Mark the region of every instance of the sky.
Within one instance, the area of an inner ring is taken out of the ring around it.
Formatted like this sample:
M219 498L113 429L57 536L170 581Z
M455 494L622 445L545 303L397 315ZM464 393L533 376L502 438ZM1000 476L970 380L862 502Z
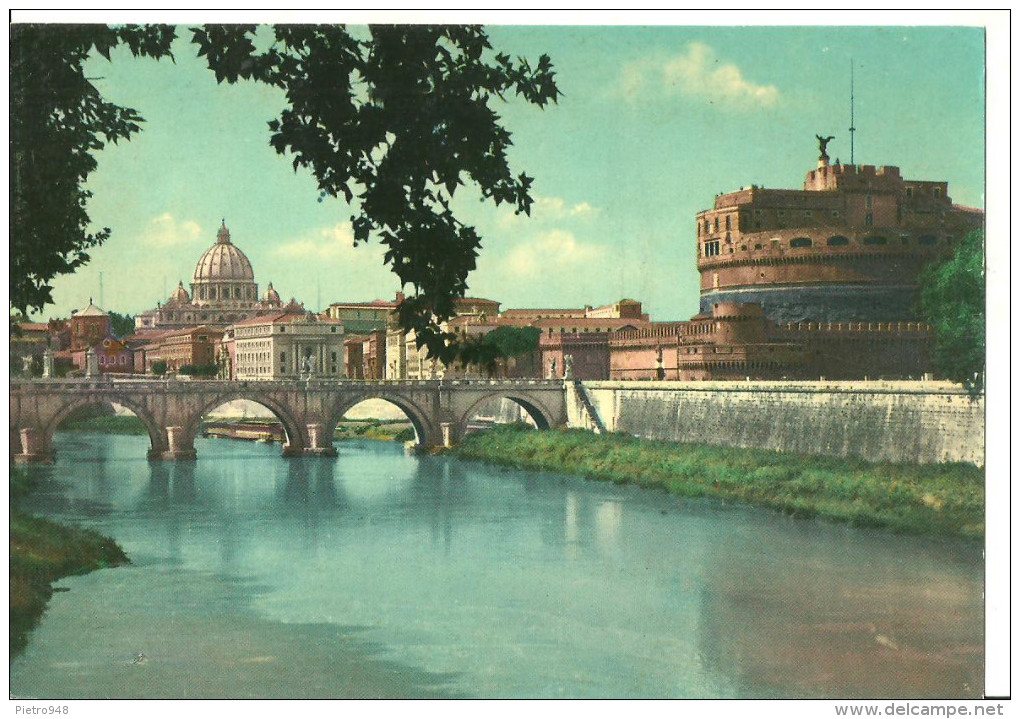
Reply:
M485 202L470 184L458 192L455 206L462 220L478 228L484 245L467 294L499 300L505 307L596 307L626 297L642 301L654 320L685 320L698 311L694 217L713 203L715 195L751 185L798 189L818 158L816 135L834 135L828 154L849 163L850 65L855 65L855 160L857 164L896 165L907 179L947 180L954 203L985 206L984 28L961 26L917 27L903 26L553 26L489 25L494 47L536 61L543 52L552 57L562 98L544 110L518 101L495 106L512 137L511 169L534 176L535 209L529 219ZM95 193L88 210L97 227L111 227L113 234L83 270L54 281L54 303L43 316L67 316L92 298L109 310L131 314L154 307L182 281L187 288L197 260L213 242L222 218L252 263L261 293L270 281L285 300L294 297L315 311L333 302L390 299L399 288L377 244L353 248L349 207L340 199L320 202L313 178L269 147L267 123L283 108L282 93L256 84L220 85L199 60L184 26L174 49L176 63L131 58L127 51L89 61L88 74L108 100L137 109L147 121L133 140L102 150L87 187Z

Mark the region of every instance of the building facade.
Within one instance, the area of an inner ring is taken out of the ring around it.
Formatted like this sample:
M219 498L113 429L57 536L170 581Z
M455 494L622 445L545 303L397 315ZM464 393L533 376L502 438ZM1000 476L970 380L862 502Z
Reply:
M96 345L111 334L111 320L108 314L93 304L91 297L89 303L84 309L72 313L70 321L70 350L75 351L87 349Z
M345 377L344 356L344 327L339 321L310 314L284 312L250 319L236 323L228 330L226 342L233 345L227 351L234 357L230 375L233 380L265 380L298 379L309 376L341 379Z

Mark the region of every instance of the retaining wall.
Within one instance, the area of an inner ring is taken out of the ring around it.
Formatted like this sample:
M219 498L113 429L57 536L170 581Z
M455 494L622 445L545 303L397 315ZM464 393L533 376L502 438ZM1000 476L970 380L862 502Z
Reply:
M823 455L914 463L965 462L984 466L984 398L973 400L957 386L947 383L925 382L660 382L590 381L581 384L607 431L617 431L647 438ZM567 392L569 426L591 428L587 409L576 392Z

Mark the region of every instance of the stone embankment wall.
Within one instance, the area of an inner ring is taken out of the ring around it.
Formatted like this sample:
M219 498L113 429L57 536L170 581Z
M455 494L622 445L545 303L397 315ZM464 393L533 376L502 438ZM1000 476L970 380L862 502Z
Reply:
M984 466L984 398L973 400L955 384L936 382L641 382L595 381L568 388L567 397L569 427L593 428L589 407L594 409L606 430L663 440L776 450L790 452L912 463L966 462ZM589 402L578 394L583 391Z

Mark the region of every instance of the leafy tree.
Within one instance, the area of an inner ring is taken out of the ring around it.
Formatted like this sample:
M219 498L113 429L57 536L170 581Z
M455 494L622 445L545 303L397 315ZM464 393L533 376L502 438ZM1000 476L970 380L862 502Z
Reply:
M109 59L112 48L125 43L135 56L168 57L174 29L163 26L48 25L16 24L11 26L10 115L10 305L23 313L41 309L52 301L50 282L58 275L70 273L89 261L89 250L109 238L110 228L92 232L86 206L91 193L82 187L97 165L94 154L109 143L127 139L139 129L142 119L135 110L106 102L83 72L83 63L93 50Z
M543 54L533 68L527 60L494 52L483 28L471 26L371 26L366 33L354 33L342 26L273 26L268 50L256 51L256 26L192 28L193 39L219 81L256 80L284 90L289 106L269 124L271 145L281 154L290 153L294 169L306 167L316 178L321 197L341 197L361 210L352 217L356 245L376 238L387 248L383 258L402 282L415 290L398 306L398 319L403 329L415 331L418 347L427 346L428 355L449 363L457 353L454 335L442 331L438 323L454 315L454 300L463 295L481 243L477 232L457 219L449 206L458 188L471 180L485 200L512 205L517 213L530 213L532 177L512 174L506 154L512 139L490 104L514 94L541 108L559 96L550 59Z
M505 358L518 357L534 352L538 347L541 330L535 327L500 326L491 332L485 335L485 341L497 349L501 357Z
M119 338L125 338L135 333L134 317L130 315L122 315L112 311L108 312L111 322L111 331L113 335Z
M358 206L352 219L357 244L376 238L387 248L384 257L402 283L415 289L398 307L398 320L432 356L448 362L456 356L455 336L440 329L440 322L453 316L455 299L463 296L481 244L475 229L458 221L449 207L457 188L471 181L484 199L512 205L517 213L530 213L532 177L511 172L507 156L512 137L489 104L516 95L541 108L559 96L550 59L543 54L534 67L525 59L494 52L483 28L474 26L376 26L355 33L343 26L281 25L261 29L251 26L208 26L191 29L192 39L220 82L258 81L283 89L289 106L269 124L270 144L281 154L291 154L294 169L308 168L317 181L321 197L339 197ZM157 58L169 56L175 30L162 26L128 27L15 25L12 30L12 141L11 306L22 310L39 309L51 301L50 280L89 261L88 250L108 238L109 228L90 234L83 183L97 165L93 155L107 142L130 138L143 120L135 111L106 102L84 75L82 65L92 50L108 58L113 47L126 42L133 54Z
M161 376L167 373L168 366L166 361L160 360L152 363L151 369L154 375Z
M458 359L465 364L473 364L484 368L491 376L497 369L501 361L531 353L537 350L541 333L540 328L530 327L501 326L482 336L461 340Z
M937 370L950 380L960 383L974 395L983 391L985 362L985 304L984 235L981 230L970 232L957 246L954 255L943 262L930 265L920 274L920 314L922 319L934 327L935 335L934 360Z

